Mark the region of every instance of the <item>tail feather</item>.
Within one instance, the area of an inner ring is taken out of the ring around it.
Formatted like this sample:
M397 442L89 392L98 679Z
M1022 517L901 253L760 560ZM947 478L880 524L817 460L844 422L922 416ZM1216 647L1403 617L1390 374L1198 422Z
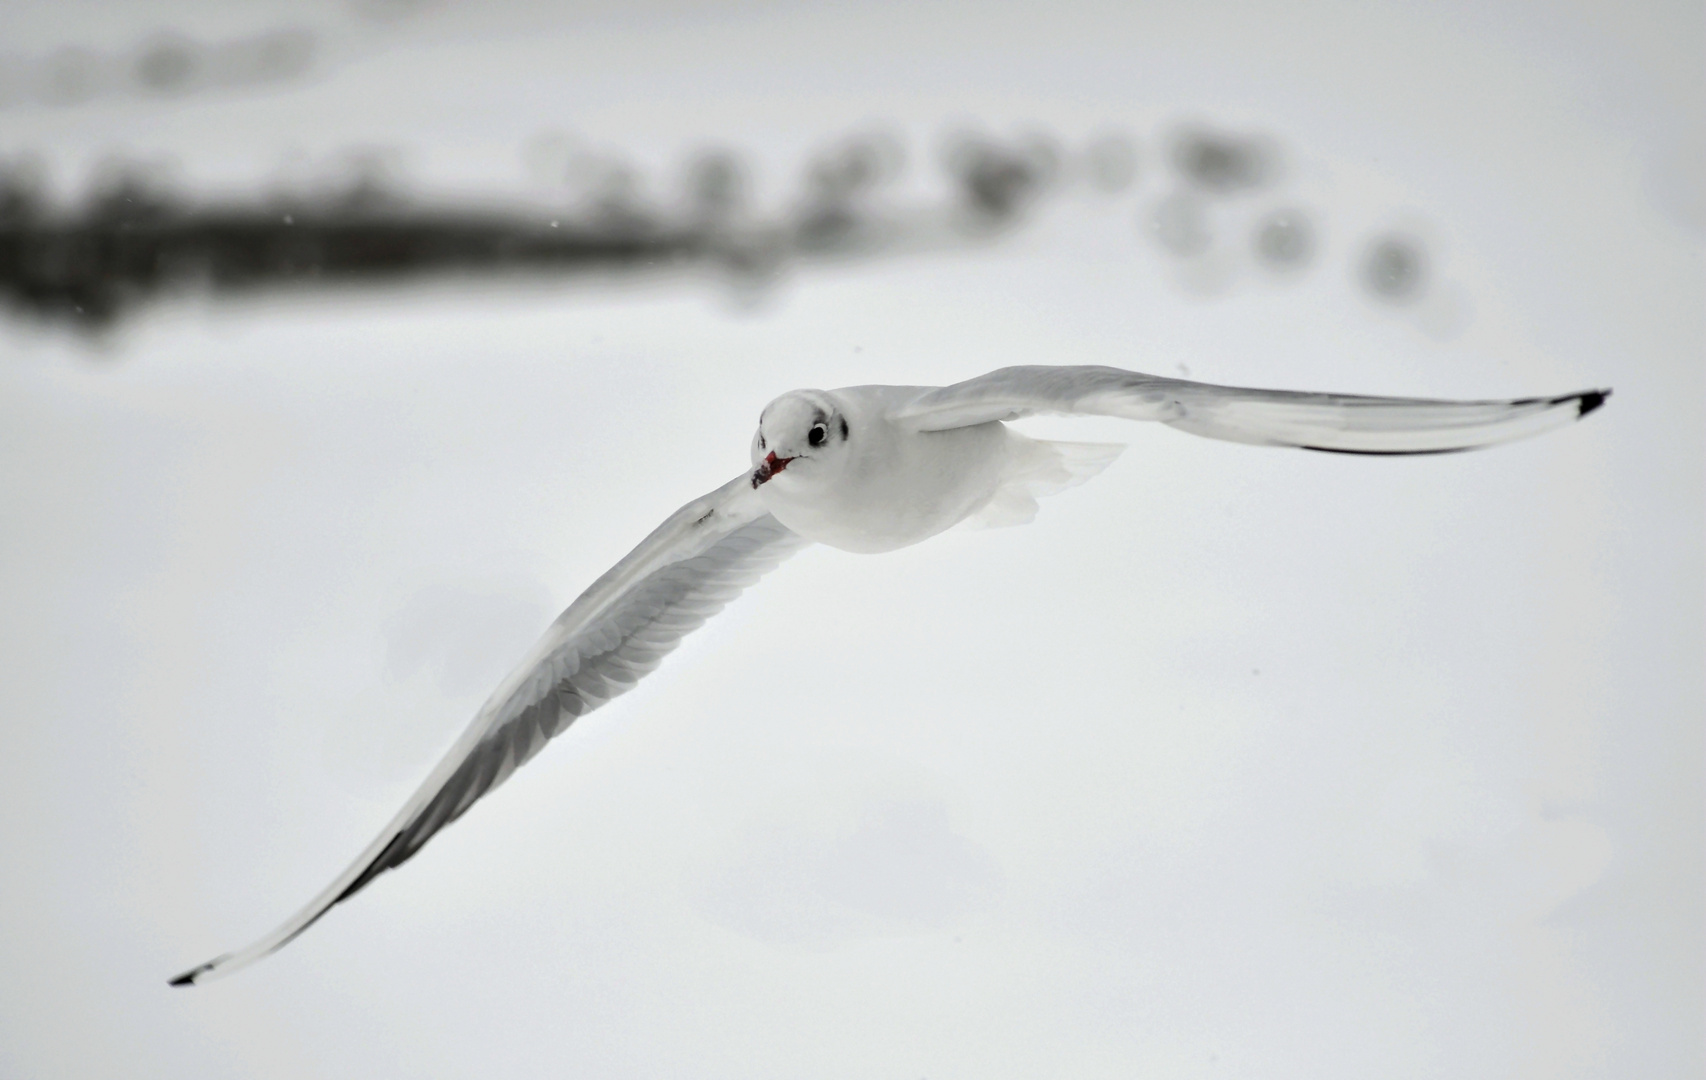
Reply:
M1006 470L999 485L987 503L966 520L973 527L1003 527L1028 523L1034 519L1038 510L1038 499L1075 487L1096 476L1115 460L1126 447L1122 444L1090 443L1037 440L1009 431L1009 457Z

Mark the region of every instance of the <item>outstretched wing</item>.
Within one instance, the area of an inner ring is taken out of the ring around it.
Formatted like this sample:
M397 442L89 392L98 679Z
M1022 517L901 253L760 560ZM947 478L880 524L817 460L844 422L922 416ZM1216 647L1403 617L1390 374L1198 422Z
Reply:
M374 842L332 883L275 931L244 949L204 963L171 980L172 985L188 985L225 975L276 951L383 872L401 864L576 719L631 688L689 633L760 577L807 543L762 509L747 472L739 478L680 509L587 590L552 625L525 660L498 687L448 754Z
M1611 390L1592 390L1552 397L1489 401L1454 401L1236 388L1155 376L1108 367L1076 366L1022 366L1005 368L957 384L928 391L895 414L918 430L939 430L1040 414L1088 414L1158 421L1197 435L1237 442L1361 454L1412 454L1467 450L1531 435L1572 422L1601 406Z

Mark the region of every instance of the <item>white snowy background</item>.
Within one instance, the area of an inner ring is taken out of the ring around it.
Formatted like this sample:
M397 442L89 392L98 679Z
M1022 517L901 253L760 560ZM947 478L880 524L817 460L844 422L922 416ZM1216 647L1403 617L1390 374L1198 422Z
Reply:
M163 28L212 39L301 24L322 42L306 78L224 94L10 103L0 114L0 154L33 150L67 193L114 153L171 162L185 188L239 192L362 146L393 147L422 191L527 191L522 149L546 129L633 154L656 177L705 141L749 150L763 200L780 206L813 147L866 123L904 132L926 177L932 133L969 119L1000 133L1045 128L1073 147L1112 125L1140 137L1138 183L1119 199L1066 186L1010 237L983 250L800 268L754 305L692 275L627 284L455 282L338 296L160 303L96 342L28 320L0 323L0 1077L1682 1077L1702 1074L1703 373L1701 10L1698 4L644 4L383 6L22 3L0 8L0 52L121 51ZM1450 397L1523 396L1613 385L1610 405L1581 425L1486 453L1387 460L1257 449L1121 422L1047 422L1029 430L1131 445L1098 481L1049 501L1033 526L946 536L879 558L812 548L761 582L633 692L578 725L425 850L261 965L200 989L168 989L168 976L270 929L365 846L549 618L675 507L737 473L761 405L793 386L950 382L1010 363L1101 363L1235 384ZM1285 150L1283 179L1226 210L1226 231L1271 205L1307 206L1322 229L1315 265L1283 281L1231 257L1193 285L1141 228L1169 181L1160 135L1187 119L1269 133ZM1408 308L1369 299L1354 271L1365 238L1395 225L1425 236L1431 292Z

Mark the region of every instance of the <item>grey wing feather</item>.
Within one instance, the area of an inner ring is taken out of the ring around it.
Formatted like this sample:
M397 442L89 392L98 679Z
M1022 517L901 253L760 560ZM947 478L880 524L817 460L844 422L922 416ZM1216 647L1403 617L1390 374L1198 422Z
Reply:
M1237 442L1359 454L1435 453L1469 449L1532 435L1570 422L1598 408L1611 393L1608 388L1549 397L1483 401L1455 401L1236 388L1143 374L1109 367L1069 366L1022 366L1001 369L964 382L928 391L897 412L896 418L920 430L938 430L1040 414L1101 415L1157 421L1197 435Z
M270 935L244 949L197 966L170 981L186 986L232 972L282 947L383 872L404 863L434 835L498 785L576 719L636 685L689 633L769 570L808 543L763 511L753 493L748 473L681 509L584 593L553 624L527 657L492 695L460 739L384 831L342 875Z

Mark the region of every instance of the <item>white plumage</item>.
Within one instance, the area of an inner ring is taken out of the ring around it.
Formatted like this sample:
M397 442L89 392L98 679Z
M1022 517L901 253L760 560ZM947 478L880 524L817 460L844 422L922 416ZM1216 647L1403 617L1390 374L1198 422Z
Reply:
M1539 433L1575 420L1600 406L1610 390L1520 400L1460 402L1229 388L1101 367L1014 367L942 388L874 386L790 392L766 406L751 445L752 470L678 510L569 606L492 695L434 771L369 847L311 902L259 942L194 967L170 982L185 986L235 971L283 946L382 872L399 865L579 717L631 688L686 636L767 571L813 540L854 552L881 552L909 546L962 522L1014 525L1032 519L1037 499L1083 482L1113 461L1119 446L1035 441L1008 429L1003 421L1039 414L1101 415L1162 422L1192 433L1230 441L1358 454L1415 454L1466 450Z

